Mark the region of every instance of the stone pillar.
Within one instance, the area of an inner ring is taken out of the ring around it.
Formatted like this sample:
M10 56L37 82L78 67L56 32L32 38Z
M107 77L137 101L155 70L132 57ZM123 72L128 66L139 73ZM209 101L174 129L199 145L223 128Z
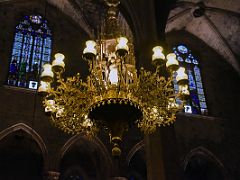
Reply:
M59 180L60 173L55 171L47 171L46 173L45 171L44 178L46 180Z
M165 173L164 163L163 156L163 149L161 137L159 131L156 131L154 134L148 135L145 136L145 145L146 155L147 173L147 179L150 180L166 180Z
M145 136L146 159L147 165L147 172L148 180L176 180L183 179L179 162L179 157L178 153L177 142L173 126L169 126L171 127L162 127L160 128L153 134Z

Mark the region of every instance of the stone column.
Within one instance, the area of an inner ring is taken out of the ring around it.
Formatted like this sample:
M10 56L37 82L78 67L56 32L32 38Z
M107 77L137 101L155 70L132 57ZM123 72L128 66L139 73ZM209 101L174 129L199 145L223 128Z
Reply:
M146 159L147 165L147 172L148 180L176 180L183 179L180 166L179 163L179 159L177 143L173 125L169 127L163 127L158 130L153 134L145 136Z
M44 178L46 180L59 180L60 173L55 171L47 171L46 173L45 171Z
M163 156L163 147L161 138L159 130L158 132L157 130L154 134L148 135L145 136L145 143L146 155L147 173L147 179L150 180L166 180L165 173L164 163Z

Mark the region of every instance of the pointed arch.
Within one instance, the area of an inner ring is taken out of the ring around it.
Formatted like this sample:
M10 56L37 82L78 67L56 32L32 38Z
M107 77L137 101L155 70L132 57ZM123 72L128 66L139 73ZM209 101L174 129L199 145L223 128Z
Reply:
M23 123L19 123L14 125L10 127L9 127L4 130L0 132L0 141L4 138L13 133L19 130L23 130L23 131L31 136L36 142L40 149L42 153L44 164L44 168L47 161L48 153L47 148L42 138L41 137L34 129Z
M210 160L212 162L220 169L226 179L228 173L227 172L223 164L222 163L212 152L205 148L201 146L198 147L193 149L185 156L183 163L183 168L185 172L186 169L188 164L192 157L197 156L198 156L208 159L206 160Z
M110 157L106 147L105 146L102 142L98 137L93 137L95 138L90 139L87 137L83 135L76 135L72 137L63 145L64 146L60 149L58 158L57 163L59 165L61 160L65 154L69 149L72 146L77 142L80 141L91 142L102 154L106 160L110 168L109 171L111 171L113 167L113 163L111 157Z
M141 141L134 145L133 147L129 152L126 158L126 163L128 166L132 158L135 154L135 153L145 147L145 145L144 140L141 140Z

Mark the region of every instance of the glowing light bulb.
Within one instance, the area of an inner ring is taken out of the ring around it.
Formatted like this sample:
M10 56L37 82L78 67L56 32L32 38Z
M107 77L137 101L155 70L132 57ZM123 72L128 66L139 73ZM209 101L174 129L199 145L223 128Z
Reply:
M116 51L119 56L124 56L128 53L129 49L128 44L127 46L128 40L128 39L124 37L121 37L117 39L118 45L117 43L116 50Z
M62 72L64 70L65 64L63 60L64 60L65 56L63 54L59 53L58 53L54 55L55 59L52 63L52 68L54 72Z
M112 85L113 84L117 84L118 82L118 70L116 65L112 65L108 68L110 68L109 79Z
M96 46L96 42L92 40L88 40L87 42L86 40L86 47L83 52L83 56L87 59L90 60L96 57L97 52L95 46Z
M152 60L154 61L157 60L161 60L159 59L164 60L165 58L165 57L162 51L163 51L163 48L160 46L156 46L152 49L153 51Z
M38 92L41 93L47 93L49 91L50 87L50 83L42 81L40 81L40 85L38 89Z
M167 60L166 64L167 68L171 71L173 71L177 70L179 63L177 59L176 60L176 55L173 53L171 53L167 55Z
M181 67L176 71L177 73L176 79L178 84L187 84L188 80L188 76L185 72L185 68Z
M41 80L47 82L51 82L53 79L54 74L53 74L52 70L52 66L49 64L44 64L43 67L43 71L41 75Z

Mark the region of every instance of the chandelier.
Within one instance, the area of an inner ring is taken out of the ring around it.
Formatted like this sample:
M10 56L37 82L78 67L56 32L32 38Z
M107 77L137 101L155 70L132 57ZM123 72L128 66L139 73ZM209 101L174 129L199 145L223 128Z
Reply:
M159 46L153 48L152 62L155 67L155 71L149 71L142 68L138 71L135 66L135 61L133 45L126 37L116 37L104 35L97 41L90 40L86 42L86 46L83 52L83 60L87 60L89 67L89 75L86 80L81 79L80 72L71 77L65 78L63 74L65 69L64 55L59 53L55 54L55 58L51 64L44 64L40 85L38 92L44 95L43 105L44 105L46 114L50 116L52 124L67 133L74 134L84 134L90 137L96 136L98 132L102 129L106 130L110 137L110 141L113 145L112 152L113 157L121 155L120 145L124 132L128 130L132 125L136 124L138 128L146 134L153 133L158 127L172 124L176 118L176 113L182 109L185 101L189 95L188 86L188 77L183 67L179 67L179 64L174 53L170 53L165 57L163 53L163 48ZM120 2L112 1L108 4L109 8L107 21L116 21L116 8ZM178 93L174 91L173 84L174 77L179 85ZM167 69L168 73L163 73L162 69ZM177 99L182 100L181 103L176 103Z

